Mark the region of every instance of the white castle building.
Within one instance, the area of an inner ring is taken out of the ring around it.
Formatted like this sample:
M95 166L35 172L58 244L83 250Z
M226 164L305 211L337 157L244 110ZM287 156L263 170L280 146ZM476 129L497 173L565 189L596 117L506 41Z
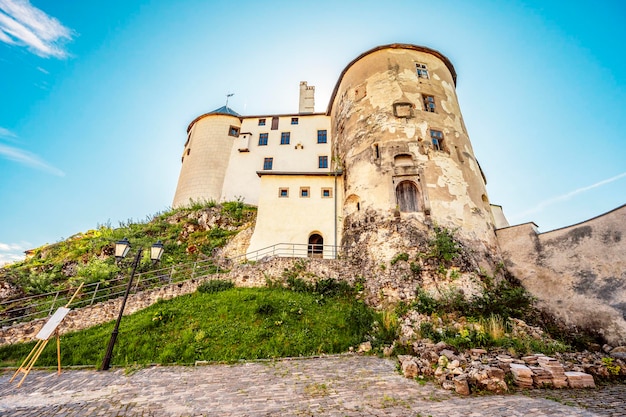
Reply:
M190 123L182 157L182 166L173 204L174 208L194 201L213 200L218 202L239 199L258 207L257 221L248 253L280 243L341 246L345 232L358 217L369 213L415 222L458 228L465 237L480 242L487 248L496 248L495 227L507 225L499 207L490 205L485 188L486 180L474 155L455 92L456 73L450 61L439 52L420 46L404 44L392 44L378 47L364 53L349 63L340 75L325 113L314 113L314 88L301 81L299 111L291 114L242 116L226 106L200 116ZM313 245L313 255L320 255Z

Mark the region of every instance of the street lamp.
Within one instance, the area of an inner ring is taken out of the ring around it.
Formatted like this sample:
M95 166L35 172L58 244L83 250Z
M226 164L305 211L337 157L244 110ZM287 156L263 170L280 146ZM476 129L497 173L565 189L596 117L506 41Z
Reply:
M139 247L135 258L132 265L132 271L126 290L115 326L110 338L106 353L100 370L109 370L113 348L115 344L120 324L125 306L132 284L137 267L141 259L143 248ZM115 257L118 262L126 256L130 250L131 245L127 238L125 238L115 243ZM164 251L162 242L160 240L151 246L150 250L150 254L153 264L157 263L160 259Z

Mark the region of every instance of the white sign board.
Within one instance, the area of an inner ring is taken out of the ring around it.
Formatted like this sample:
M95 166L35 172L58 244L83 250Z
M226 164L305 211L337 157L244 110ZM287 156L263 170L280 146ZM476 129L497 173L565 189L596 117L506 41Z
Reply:
M54 332L65 317L71 310L70 308L60 307L42 328L36 336L37 339L44 340L48 340L52 334Z

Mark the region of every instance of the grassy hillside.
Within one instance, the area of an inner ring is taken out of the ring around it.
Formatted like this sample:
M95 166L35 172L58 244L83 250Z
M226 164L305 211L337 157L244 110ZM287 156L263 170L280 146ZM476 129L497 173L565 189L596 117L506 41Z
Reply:
M241 226L254 220L256 215L256 208L244 205L240 200L219 205L212 202L204 204L195 204L186 208L173 209L153 216L144 222L129 221L114 229L109 225L103 225L94 230L80 233L60 242L36 248L28 259L0 268L0 281L13 297L44 293L76 286L81 282L89 283L109 280L120 272L113 255L115 242L127 236L133 247L147 248L158 240L163 242L165 251L160 264L164 267L171 265L210 257L214 249L221 247L240 230ZM146 258L145 267L149 268L149 253L143 253Z
M383 342L380 331L375 335L368 335L378 314L354 298L351 287L328 280L323 287L312 287L302 291L292 291L285 288L232 288L227 281L213 281L200 288L196 293L167 301L163 301L123 319L111 364L127 366L135 364L167 363L192 364L198 360L231 362L246 359L304 356L344 352L368 338ZM100 366L114 322L62 336L61 348L63 366L80 365ZM29 343L0 347L0 366L18 366L35 344ZM49 343L38 362L38 366L54 366L57 362L55 343Z

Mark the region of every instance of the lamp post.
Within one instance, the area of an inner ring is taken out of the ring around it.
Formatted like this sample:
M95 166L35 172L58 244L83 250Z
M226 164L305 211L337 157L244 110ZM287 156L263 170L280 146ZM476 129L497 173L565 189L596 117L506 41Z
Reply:
M100 369L104 371L109 369L113 350L117 337L120 324L125 306L132 284L137 267L141 259L143 248L139 247L138 251L132 265L132 270L115 326L110 338L105 356ZM115 257L118 262L126 256L130 250L131 245L127 238L124 239L115 243ZM151 246L150 251L151 259L154 264L159 261L163 253L163 244L159 241Z

